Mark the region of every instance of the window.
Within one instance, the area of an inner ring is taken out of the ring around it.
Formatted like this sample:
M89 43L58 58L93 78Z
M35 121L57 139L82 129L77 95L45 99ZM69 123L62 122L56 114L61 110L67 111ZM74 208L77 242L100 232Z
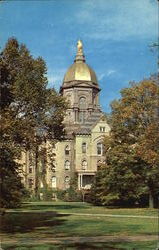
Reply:
M79 115L79 121L80 123L84 123L85 121L85 117L86 103L86 97L80 97L79 102L79 110L80 108Z
M56 188L56 176L53 176L51 180L51 182L52 188Z
M86 98L84 97L80 97L79 102L79 108L82 109L86 109Z
M87 162L88 161L84 160L82 162L82 169L85 170L87 169Z
M84 123L86 119L86 115L85 111L80 111L79 114L79 121L80 123Z
M105 132L105 127L100 127L100 132Z
M103 155L103 145L100 141L98 144L97 142L97 155Z
M86 143L84 141L82 144L82 153L86 153Z
M68 176L66 176L65 179L65 183L68 183L70 181L70 177Z
M51 171L54 172L56 171L56 163L54 159L51 164Z
M68 188L70 187L70 178L71 177L67 176L65 178L65 187Z
M70 149L69 145L66 145L65 150L65 155L69 155L70 151Z
M67 159L65 162L65 170L70 170L70 163Z
M28 180L28 184L29 188L32 188L33 184L33 179L29 178Z
M30 175L33 171L32 166L30 166L29 169L29 170Z

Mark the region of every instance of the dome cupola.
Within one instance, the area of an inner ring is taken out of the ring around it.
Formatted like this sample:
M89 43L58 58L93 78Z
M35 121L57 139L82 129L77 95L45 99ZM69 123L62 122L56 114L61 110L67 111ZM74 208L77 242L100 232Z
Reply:
M83 51L83 45L80 39L77 43L77 51L76 56L74 62L67 71L64 77L63 83L60 89L60 94L65 97L68 102L68 107L65 119L65 123L72 124L77 124L75 125L83 124L90 117L92 113L101 113L100 109L99 100L99 95L100 89L98 85L97 78L95 72L85 62L85 57ZM73 128L69 126L67 127Z
M85 57L83 51L83 45L81 40L80 39L77 43L77 53L74 62L67 71L64 77L63 82L63 86L61 87L66 88L72 86L80 81L81 82L90 82L93 86L98 88L98 83L97 78L95 73L91 68L91 67L86 64L85 61Z

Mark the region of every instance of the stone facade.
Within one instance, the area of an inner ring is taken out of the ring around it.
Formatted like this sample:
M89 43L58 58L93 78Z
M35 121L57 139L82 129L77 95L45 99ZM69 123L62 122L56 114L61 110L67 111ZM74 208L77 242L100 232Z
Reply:
M52 160L52 168L50 168L49 159L48 160L48 165L46 168L46 181L49 186L56 189L68 189L71 178L77 175L78 181L78 189L90 189L93 178L98 168L105 160L103 153L103 139L105 135L109 135L110 129L105 117L100 108L99 101L99 94L100 90L95 72L85 63L85 58L83 52L82 42L80 41L77 46L77 54L73 63L66 73L60 90L60 93L68 100L69 104L64 122L66 130L66 136L64 140L55 144L55 146L50 148L49 142L46 143L46 149L51 150L54 156ZM34 156L31 157L31 152L23 153L23 174L23 180L28 188L33 189L35 188L36 171L34 161ZM41 182L41 188L43 185Z

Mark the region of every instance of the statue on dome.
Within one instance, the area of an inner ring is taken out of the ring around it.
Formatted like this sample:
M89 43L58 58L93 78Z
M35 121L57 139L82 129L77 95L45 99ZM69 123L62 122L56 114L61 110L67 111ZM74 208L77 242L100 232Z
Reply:
M83 54L83 45L81 40L78 40L77 45L77 53L79 54Z

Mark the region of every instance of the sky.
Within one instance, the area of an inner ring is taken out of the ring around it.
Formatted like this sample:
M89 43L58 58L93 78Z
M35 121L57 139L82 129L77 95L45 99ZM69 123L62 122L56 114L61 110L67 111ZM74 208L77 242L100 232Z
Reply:
M49 87L55 87L58 91L63 79L64 75L75 59L77 39L81 39L83 42L84 52L87 64L92 67L96 74L101 89L100 98L101 106L104 112L110 112L110 103L115 99L119 99L121 89L129 86L129 82L133 81L138 82L157 72L157 53L150 46L158 40L158 11L157 0L82 0L22 0L17 1L11 0L0 2L0 50L4 48L5 44L10 37L16 37L19 42L25 44L35 58L42 56L46 63L48 71L48 75Z

